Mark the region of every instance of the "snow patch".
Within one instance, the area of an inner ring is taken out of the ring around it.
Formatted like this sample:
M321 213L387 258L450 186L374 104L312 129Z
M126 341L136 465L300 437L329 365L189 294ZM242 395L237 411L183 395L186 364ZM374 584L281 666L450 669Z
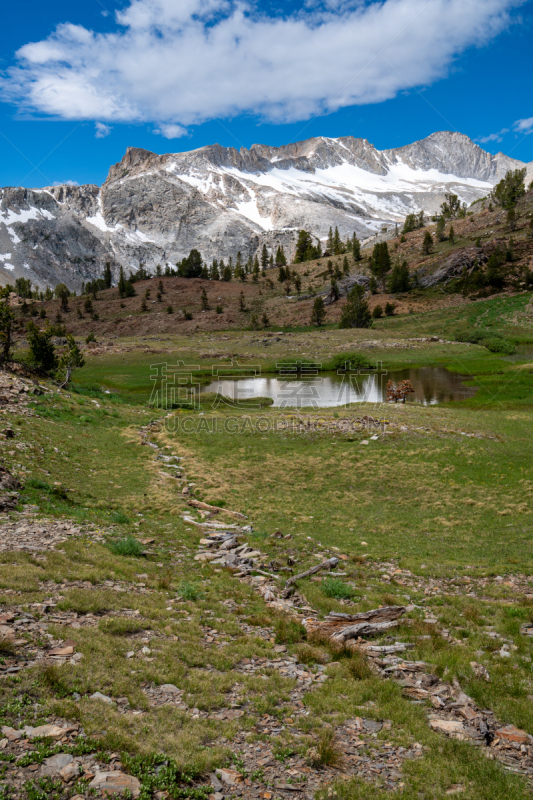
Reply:
M254 198L247 201L243 201L239 203L236 203L236 208L237 212L248 219L261 227L265 230L273 230L273 225L271 217L265 217L260 215L256 199Z

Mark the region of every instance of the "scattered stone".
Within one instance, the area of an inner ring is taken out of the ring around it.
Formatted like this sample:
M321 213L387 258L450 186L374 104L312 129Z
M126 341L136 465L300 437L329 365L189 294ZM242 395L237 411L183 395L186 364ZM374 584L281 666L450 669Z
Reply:
M122 794L129 790L134 799L138 797L141 789L141 785L137 778L116 770L111 772L98 772L90 783L88 788L102 791L104 797L107 795Z

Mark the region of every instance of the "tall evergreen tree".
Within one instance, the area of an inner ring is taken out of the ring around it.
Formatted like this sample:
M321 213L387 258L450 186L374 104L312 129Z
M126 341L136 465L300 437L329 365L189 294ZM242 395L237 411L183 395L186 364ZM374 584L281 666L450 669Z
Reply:
M311 315L311 325L319 327L323 324L326 316L324 301L322 297L317 297L314 302Z
M354 261L358 262L362 259L361 252L361 245L359 240L354 232L352 251Z
M348 294L346 306L344 307L339 325L340 328L367 328L372 326L372 318L368 303L365 299L365 290L363 286L356 284Z
M409 291L410 287L410 276L407 261L404 260L401 264L399 263L395 264L391 273L389 284L389 291L392 293L400 293Z
M261 266L263 271L266 271L269 261L268 257L268 253L266 244L263 244L262 250L261 253Z
M374 245L373 251L370 263L370 267L371 271L377 280L381 282L383 291L385 291L385 282L387 273L391 270L391 260L387 242L381 242Z
M331 255L334 251L334 237L332 228L330 227L327 240L327 249Z
M342 249L342 244L337 226L336 225L333 240L333 251L335 255L341 254Z
M126 284L123 268L121 264L120 269L120 273L119 277L118 286L119 295L122 299L123 298L125 294L125 282Z
M444 216L440 216L437 223L436 230L436 237L439 242L445 241L446 237L445 232L445 220Z
M110 262L106 262L104 272L104 284L106 289L107 289L111 288L112 284L112 279L111 266Z
M422 254L427 255L431 253L433 249L433 239L430 232L426 231L423 241L422 248Z

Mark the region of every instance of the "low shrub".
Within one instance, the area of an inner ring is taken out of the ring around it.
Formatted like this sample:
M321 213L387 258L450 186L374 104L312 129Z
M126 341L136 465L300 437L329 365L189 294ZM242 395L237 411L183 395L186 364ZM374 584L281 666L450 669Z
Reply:
M322 591L327 597L339 599L350 599L354 594L354 589L339 578L331 578L329 577L324 580L321 587Z
M179 593L184 600L192 601L196 601L201 598L203 593L199 589L197 584L190 582L186 580L181 580L179 587Z
M306 638L306 630L302 624L296 620L279 616L274 622L275 640L275 644L295 644L302 641Z
M107 546L115 555L139 557L144 556L144 548L142 544L131 535L121 539L111 540L107 542Z

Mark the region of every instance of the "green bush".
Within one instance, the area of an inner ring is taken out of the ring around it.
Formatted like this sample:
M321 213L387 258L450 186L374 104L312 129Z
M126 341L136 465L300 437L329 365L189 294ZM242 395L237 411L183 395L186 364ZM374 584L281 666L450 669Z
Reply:
M360 353L353 351L345 353L340 353L332 357L332 358L327 364L327 369L332 370L341 370L346 369L350 370L365 369L370 367L370 362L366 356Z
M130 520L124 513L119 511L120 512L113 512L111 516L111 521L115 523L124 524L126 524L130 522Z
M481 341L481 344L491 352L508 355L514 354L516 350L515 345L511 342L503 338L495 337L489 337Z
M123 538L107 542L107 546L113 553L117 555L139 557L143 556L144 552L143 545L131 535Z
M48 492L52 490L50 486L47 482L37 478L31 478L26 482L26 487L43 490Z
M283 617L279 617L274 621L275 639L276 644L295 644L304 640L306 636L306 630L303 625L296 620Z
M328 577L323 583L321 587L323 592L327 597L339 599L350 599L354 594L353 589L344 582L338 578L334 578Z
M455 335L456 341L463 342L467 342L483 346L493 353L498 353L508 355L513 354L516 350L515 345L500 334L496 332L470 328L462 328L457 331Z
M179 593L183 599L191 601L195 601L201 598L202 594L197 585L186 580L182 580L179 585Z

